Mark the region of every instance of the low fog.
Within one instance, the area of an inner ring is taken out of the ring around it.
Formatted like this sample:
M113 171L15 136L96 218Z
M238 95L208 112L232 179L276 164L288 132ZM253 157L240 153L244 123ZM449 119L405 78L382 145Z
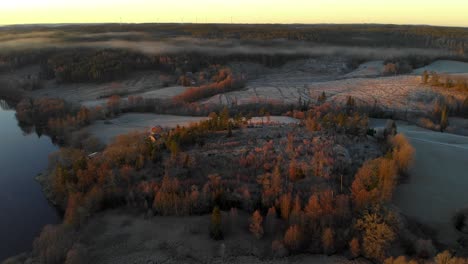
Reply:
M124 33L118 32L87 34L62 34L50 32L39 32L41 33L11 34L0 35L0 48L3 52L33 49L58 48L103 48L126 49L152 55L182 53L189 53L193 52L216 56L238 54L291 55L328 56L326 55L357 56L366 58L381 59L411 55L431 57L454 55L451 51L438 49L369 47L363 46L338 46L319 44L308 42L282 40L268 41L241 41L233 39L215 39L209 40L194 38L178 37L155 40L151 39L147 33L131 32Z

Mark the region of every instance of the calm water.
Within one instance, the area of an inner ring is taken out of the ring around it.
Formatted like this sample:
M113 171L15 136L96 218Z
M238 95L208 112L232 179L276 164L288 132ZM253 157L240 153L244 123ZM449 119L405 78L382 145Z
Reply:
M34 180L35 176L47 167L49 153L54 152L57 148L47 136L39 137L35 134L25 135L17 124L14 111L9 109L5 102L0 99L0 262L8 257L31 249L32 243L44 225L59 222L59 215L47 202L38 183Z

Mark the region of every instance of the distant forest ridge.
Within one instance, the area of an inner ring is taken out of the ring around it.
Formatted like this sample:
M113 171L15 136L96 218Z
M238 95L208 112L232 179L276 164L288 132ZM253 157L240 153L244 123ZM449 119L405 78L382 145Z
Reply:
M90 34L107 33L111 32L118 33L130 32L135 34L123 34L126 36L111 36L107 34L100 36L83 36L87 39L97 40L112 37L123 38L129 40L159 40L163 38L184 37L211 39L265 40L295 40L312 42L321 44L344 45L360 45L378 47L406 47L459 49L460 51L468 49L468 28L454 27L446 27L419 25L392 25L370 24L262 24L162 24L147 23L149 24L82 24L14 25L0 27L0 40L6 34L22 34L30 32L52 32L74 40L79 40L79 35L85 33Z

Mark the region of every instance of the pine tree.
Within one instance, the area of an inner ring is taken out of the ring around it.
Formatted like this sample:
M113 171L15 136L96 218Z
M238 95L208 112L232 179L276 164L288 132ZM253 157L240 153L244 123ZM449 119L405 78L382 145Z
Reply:
M442 108L441 115L440 127L441 131L444 131L447 127L449 123L448 122L448 110L446 105L445 104Z
M302 235L299 226L295 225L289 227L285 234L284 238L284 242L287 248L291 250L292 251L297 251L301 248L302 244Z
M334 237L333 230L330 228L325 228L322 234L322 243L324 251L325 254L329 255L333 253L334 249Z
M270 235L274 235L276 230L277 216L276 210L274 206L273 206L269 208L266 218L265 223L265 225L266 233Z
M210 236L215 240L219 240L223 239L223 234L221 224L221 213L219 207L215 206L212 212L210 228Z
M291 208L291 199L292 201L291 193L286 193L288 194L283 194L280 198L280 206L281 216L285 221L289 221L289 219Z
M319 95L317 100L319 104L322 104L326 102L327 98L327 97L324 91L323 91L321 95Z
M263 218L258 210L256 210L253 214L250 220L249 230L257 239L261 239L259 238L263 237L264 232L262 224L263 220Z
M422 80L423 84L427 84L429 79L429 75L427 71L428 70L425 70L422 75Z
M357 238L353 238L349 243L349 249L352 257L355 258L359 256L360 254L360 244L358 239Z

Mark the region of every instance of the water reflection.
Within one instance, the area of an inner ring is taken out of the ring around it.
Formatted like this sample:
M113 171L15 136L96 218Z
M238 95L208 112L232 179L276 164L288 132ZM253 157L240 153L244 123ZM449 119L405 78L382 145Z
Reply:
M55 209L49 205L39 185L34 179L36 175L46 169L48 161L48 155L58 149L48 137L39 137L35 133L27 135L23 132L34 132L34 129L27 131L19 127L13 106L4 100L0 100L0 210L1 214L0 221L0 262L7 257L30 250L33 241L44 225L58 223L60 218Z

